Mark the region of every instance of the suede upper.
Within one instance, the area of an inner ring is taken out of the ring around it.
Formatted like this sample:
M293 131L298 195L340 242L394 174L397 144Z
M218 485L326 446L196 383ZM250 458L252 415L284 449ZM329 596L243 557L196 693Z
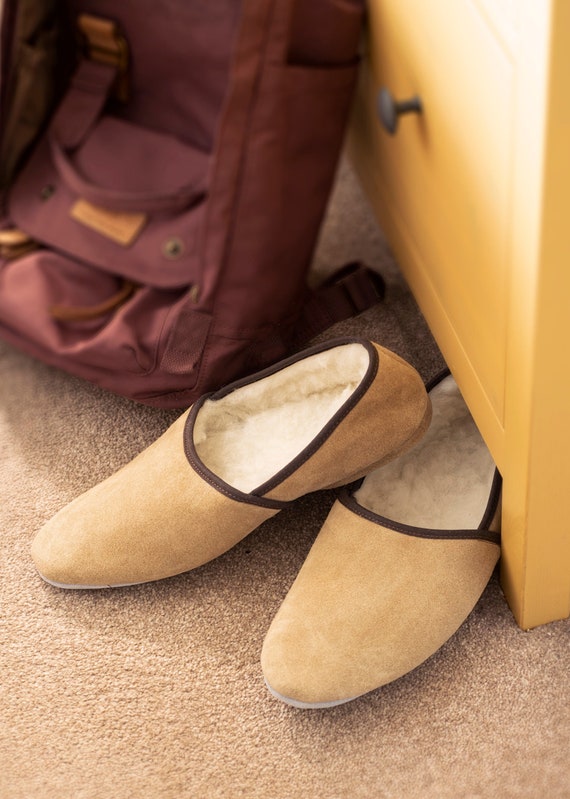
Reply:
M430 390L433 414L431 427L413 448L368 474L351 493L345 488L333 506L298 575L269 628L262 650L262 666L269 689L285 702L302 707L325 707L349 700L403 676L439 649L468 616L487 584L500 554L500 504L501 478L453 378L448 373L440 375Z
M375 465L406 451L424 432L430 420L430 401L419 375L411 366L377 345L361 342L371 358L366 374L332 418L324 418L320 434L268 482L270 489L243 493L210 471L198 457L193 440L193 426L200 411L201 401L180 417L163 435L125 467L69 504L40 530L32 545L32 557L43 579L62 587L85 588L125 585L160 579L193 569L225 552L292 500L305 493L349 481L368 472ZM286 378L289 365L347 343L343 341L323 344L246 380L239 381L219 393L221 397L280 373L280 379Z
M289 500L315 489L337 487L353 481L411 448L427 429L431 418L431 404L424 386L411 366L397 355L377 345L373 345L378 357L377 369L364 397L337 415L333 435L309 453L303 467L294 471L273 488L264 493L266 497L282 500Z
M441 647L467 617L482 593L498 560L500 548L496 541L450 537L428 538L392 530L356 513L338 500L333 507L294 583L270 626L262 651L263 672L271 689L283 698L302 704L323 704L349 700L394 680L417 666Z
M193 470L186 459L183 443L183 431L188 413L184 413L160 438L122 469L69 504L42 528L32 545L32 555L39 572L52 583L80 587L102 587L110 585L125 585L164 578L195 568L229 548L279 510L239 501L229 496L223 496ZM224 510L220 514L220 500Z

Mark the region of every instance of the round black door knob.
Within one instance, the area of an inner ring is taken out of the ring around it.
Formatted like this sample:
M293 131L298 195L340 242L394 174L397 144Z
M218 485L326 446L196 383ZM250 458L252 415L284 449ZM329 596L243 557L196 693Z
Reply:
M388 133L395 134L400 116L409 113L421 113L422 107L420 98L417 96L401 101L396 101L390 92L387 88L382 88L378 95L378 111L381 122Z

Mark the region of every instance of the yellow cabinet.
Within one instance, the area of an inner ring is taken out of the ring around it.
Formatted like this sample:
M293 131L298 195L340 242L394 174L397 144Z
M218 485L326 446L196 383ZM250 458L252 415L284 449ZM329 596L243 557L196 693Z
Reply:
M570 615L570 379L566 352L570 337L570 1L556 0L370 0L366 51L349 139L349 153L408 282L457 380L504 479L502 583L518 623L525 628ZM395 104L416 98L422 110L398 115L395 133L388 133L379 120L378 95L383 88Z

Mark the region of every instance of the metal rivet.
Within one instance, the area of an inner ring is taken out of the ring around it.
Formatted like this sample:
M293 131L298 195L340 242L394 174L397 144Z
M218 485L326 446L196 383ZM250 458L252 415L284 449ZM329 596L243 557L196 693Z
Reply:
M180 257L184 251L184 244L181 239L175 237L171 237L165 241L162 247L162 252L164 256L170 259L176 259Z
M55 188L52 184L48 184L41 189L40 196L41 200L48 200L55 192Z

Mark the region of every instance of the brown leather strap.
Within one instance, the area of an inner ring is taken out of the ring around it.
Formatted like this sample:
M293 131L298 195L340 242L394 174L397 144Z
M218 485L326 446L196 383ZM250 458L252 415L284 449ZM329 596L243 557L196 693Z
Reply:
M117 76L113 89L115 96L124 103L128 98L128 82L129 50L127 42L115 21L88 14L82 14L78 17L77 26L83 41L84 56L92 61L114 67Z
M0 257L6 260L13 260L21 256L38 248L38 243L31 238L27 233L17 228L8 228L0 230Z
M30 236L22 230L18 228L8 228L0 230L0 247L18 247L28 243L32 240Z
M133 293L137 287L134 283L124 280L119 291L104 301L95 305L89 306L66 306L60 305L52 306L49 310L52 317L56 320L66 322L85 321L95 319L103 316L123 304Z

